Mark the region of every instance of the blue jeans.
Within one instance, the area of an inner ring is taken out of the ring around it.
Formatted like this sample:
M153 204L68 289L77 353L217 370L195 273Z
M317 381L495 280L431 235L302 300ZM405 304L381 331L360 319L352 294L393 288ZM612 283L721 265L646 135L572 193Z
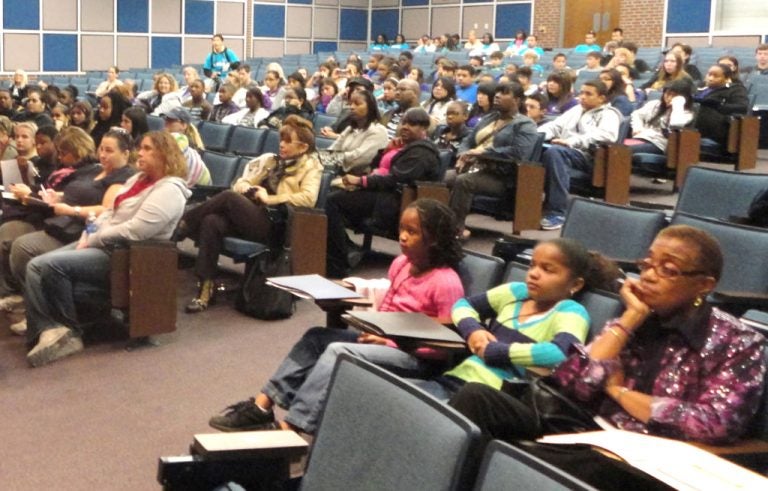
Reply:
M314 328L309 330L295 346L262 391L280 406L288 409L285 421L310 434L315 432L324 407L332 373L338 356L342 353L348 353L403 375L416 377L428 372L430 365L399 349L385 346L355 343L358 333L354 331L319 328ZM318 349L324 345L328 347L317 357ZM334 343L332 338L347 338L337 339Z
M560 145L552 145L543 153L542 162L546 170L545 183L546 199L544 205L544 212L564 216L567 206L567 201L570 185L571 169L579 170L591 174L594 164L589 160L578 150Z
M76 244L75 243L37 257L28 262L24 290L26 306L27 332L28 343L34 343L41 332L62 325L71 328L78 337L83 334L77 315L74 298L75 284L82 284L108 292L110 277L110 255L102 249L90 248L75 250Z

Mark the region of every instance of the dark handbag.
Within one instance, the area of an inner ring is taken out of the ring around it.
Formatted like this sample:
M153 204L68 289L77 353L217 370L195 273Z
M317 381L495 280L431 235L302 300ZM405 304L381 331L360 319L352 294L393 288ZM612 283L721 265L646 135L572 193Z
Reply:
M546 378L538 377L503 382L501 390L518 399L533 410L540 434L551 434L593 431L602 429L595 422L591 413L578 404L572 401L553 386L549 385Z
M78 217L61 215L45 219L43 223L43 228L46 233L52 237L66 244L73 242L79 239L85 227L84 221Z
M347 171L344 166L345 160L344 153L325 149L319 149L317 152L317 156L325 171L331 172L335 175L339 175Z
M249 316L264 320L284 319L290 317L294 310L295 297L287 291L270 286L266 284L266 279L270 277L291 275L291 269L290 250L280 247L274 251L268 250L257 257L248 267L240 290L237 295L235 306L237 310Z

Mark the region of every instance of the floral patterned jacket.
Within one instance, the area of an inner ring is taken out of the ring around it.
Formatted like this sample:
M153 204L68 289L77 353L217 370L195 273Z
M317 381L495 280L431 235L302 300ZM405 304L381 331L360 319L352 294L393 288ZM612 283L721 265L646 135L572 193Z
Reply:
M591 404L597 413L622 429L678 439L717 444L733 441L744 435L759 405L766 368L766 339L728 314L705 304L689 319L673 319L664 323L652 317L638 329L617 360L591 360L588 356L589 346L576 345L574 353L554 371L553 380L572 398ZM618 369L624 369L626 387L652 395L651 417L647 425L635 419L602 391L609 374Z

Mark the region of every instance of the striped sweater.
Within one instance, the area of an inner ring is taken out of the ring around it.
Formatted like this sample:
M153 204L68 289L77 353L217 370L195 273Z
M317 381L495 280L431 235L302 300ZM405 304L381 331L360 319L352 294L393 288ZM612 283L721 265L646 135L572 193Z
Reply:
M477 382L499 389L504 379L515 378L517 371L515 367L538 366L549 367L557 365L564 360L569 349L574 343L583 343L587 336L589 327L589 316L583 306L570 299L562 300L548 311L528 318L523 322L517 321L523 303L528 297L527 285L515 282L498 286L484 293L457 301L452 310L452 320L463 337L467 339L475 330L486 329L493 333L497 339L486 347L483 360L474 354L445 374L469 382ZM481 319L492 319L486 327L481 323Z

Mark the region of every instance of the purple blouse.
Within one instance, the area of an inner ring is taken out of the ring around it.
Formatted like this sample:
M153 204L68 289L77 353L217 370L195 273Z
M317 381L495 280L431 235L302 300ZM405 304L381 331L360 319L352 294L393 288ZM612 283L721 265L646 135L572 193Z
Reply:
M616 360L592 360L587 356L590 346L577 345L576 350L553 374L554 379L570 397L592 404L597 413L622 429L677 439L719 444L735 440L744 434L759 405L766 368L766 340L762 335L742 324L733 316L709 306L703 306L690 319L675 319L662 323L656 318L651 318L639 328ZM653 396L650 419L647 424L635 419L603 392L605 381L616 368L623 368L627 387Z

